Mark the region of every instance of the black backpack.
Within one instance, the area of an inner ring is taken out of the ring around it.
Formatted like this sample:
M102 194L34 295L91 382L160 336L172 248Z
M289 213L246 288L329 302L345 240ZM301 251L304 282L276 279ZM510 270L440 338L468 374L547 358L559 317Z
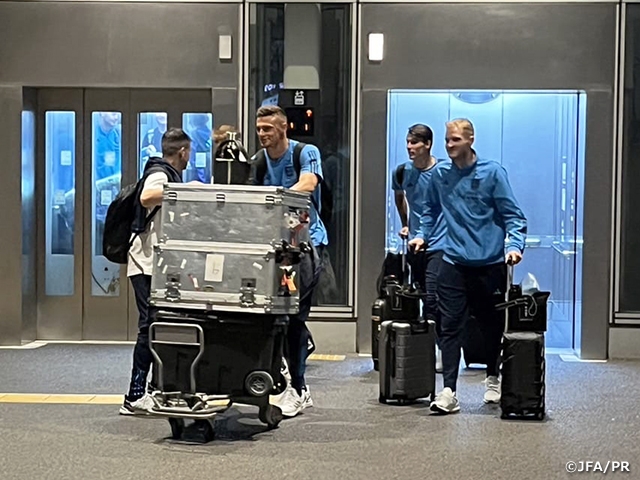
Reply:
M323 181L320 183L321 201L321 205L319 206L314 196L310 196L311 200L319 215L325 227L330 223L333 213L333 194L327 182ZM264 149L260 149L255 155L253 161L253 167L256 171L252 176L252 180L254 180L259 184L263 184L267 169L266 157ZM293 163L296 173L299 179L301 168L300 155L306 144L299 141L294 148L293 155Z
M128 264L128 252L137 235L145 231L153 217L162 206L156 206L149 215L145 217L143 224L135 229L134 222L140 205L139 198L146 179L150 174L158 172L167 172L160 166L153 166L146 171L141 179L136 183L125 186L108 207L105 222L103 236L103 254L109 261L119 264Z

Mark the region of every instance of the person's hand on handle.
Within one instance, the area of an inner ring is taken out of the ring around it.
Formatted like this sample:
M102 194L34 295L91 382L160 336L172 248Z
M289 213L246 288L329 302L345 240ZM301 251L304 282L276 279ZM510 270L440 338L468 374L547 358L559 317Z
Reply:
M522 258L522 254L520 252L516 251L509 251L506 255L505 260L508 265L515 265L521 262Z
M423 239L419 238L415 238L408 242L408 246L409 250L413 250L416 252L420 251L425 245L425 243Z
M408 226L403 226L399 233L399 236L404 239L408 238L409 232Z

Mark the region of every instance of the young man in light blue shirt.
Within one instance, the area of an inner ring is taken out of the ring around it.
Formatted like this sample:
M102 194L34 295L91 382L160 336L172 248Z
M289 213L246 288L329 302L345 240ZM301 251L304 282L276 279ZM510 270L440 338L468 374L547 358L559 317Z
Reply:
M457 119L447 123L446 148L452 162L438 164L433 173L432 186L428 191L421 221L421 231L411 243L420 249L441 212L446 222L446 236L443 260L438 277L438 304L441 316L440 346L443 358L443 388L431 405L431 410L440 413L452 413L460 410L456 389L463 335L469 315L469 309L473 310L482 330L488 358L484 399L485 403L498 403L500 398L500 384L498 378L498 360L504 323L504 314L496 310L495 305L503 301L506 287L506 263L517 264L522 260L528 223L513 194L505 169L497 162L479 158L473 148L474 130L470 120ZM505 257L505 237L509 237L509 246Z
M252 169L252 184L269 186L280 186L294 190L310 193L312 199L310 211L310 235L313 246L313 254L304 256L300 268L300 287L299 314L289 316L287 361L291 377L291 381L283 394L272 398L272 403L280 407L284 416L291 417L295 416L305 408L314 406L304 377L311 338L306 322L310 313L313 291L316 287L322 266L320 260L328 243L327 231L320 217L320 184L323 179L320 153L317 147L306 144L299 155L300 169L298 173L293 157L295 148L298 142L287 138L287 118L285 113L279 106L264 106L257 111L256 129L266 160L266 169L260 178L255 163Z
M433 172L438 160L430 154L433 141L433 131L428 125L417 124L410 127L407 134L407 152L410 160L399 165L393 172L392 187L395 193L395 202L402 224L399 234L402 238L408 238L411 242L420 232L420 224L426 194L430 187ZM427 248L418 251L408 250L406 259L411 267L412 282L417 284L426 295L423 311L423 318L434 320L436 324L436 330L439 331L439 318L436 297L437 276L442 258L445 233L445 224L441 214L428 237ZM436 371L442 370L440 351L436 356Z

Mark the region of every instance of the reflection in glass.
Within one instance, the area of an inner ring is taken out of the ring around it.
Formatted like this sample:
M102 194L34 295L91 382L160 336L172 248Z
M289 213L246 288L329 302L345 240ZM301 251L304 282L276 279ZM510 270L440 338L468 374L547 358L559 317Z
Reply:
M92 112L92 217L91 227L92 239L91 261L92 281L91 295L96 296L119 296L119 286L120 266L110 262L102 255L102 245L105 219L108 207L121 188L122 160L121 129L121 112Z
M45 115L45 182L46 186L45 199L45 294L52 296L70 296L74 294L74 231L75 209L75 112L67 111L48 111Z
M138 136L140 148L138 160L139 172L139 177L141 177L148 159L152 156L162 156L162 144L161 142L163 134L167 131L167 112L143 112L138 115Z
M528 237L524 260L515 270L516 283L529 271L537 278L541 288L552 292L549 307L549 328L546 340L549 347L568 348L573 347L573 331L575 318L580 315L581 267L578 263L582 246L582 213L583 179L580 173L584 163L584 135L586 94L574 91L479 91L471 92L449 91L411 91L391 90L388 95L388 134L387 171L391 173L396 166L408 160L406 149L407 128L416 123L425 123L434 130L433 155L442 160L448 158L445 149L445 122L456 117L468 117L475 126L475 149L479 156L501 162L507 170L512 188L528 220ZM400 245L398 234L401 227L391 187L391 174L387 173L387 212L386 251L396 251Z
M212 174L212 159L213 143L212 139L213 117L211 113L183 113L183 129L189 136L192 140L191 157L183 175L184 182L197 181L204 183L210 183Z
M28 259L31 254L30 248L32 236L34 235L34 228L32 223L35 217L34 207L35 181L35 113L31 111L22 111L22 118L21 133L22 167L21 184L22 206L22 218L23 236L22 252Z
M640 242L640 207L640 190L637 185L640 174L640 5L630 2L626 7L624 45L624 87L621 91L624 100L623 113L623 137L619 185L620 192L619 257L619 277L616 281L618 285L618 313L633 314L640 312L640 296L637 291L640 284L640 257L638 253Z
M349 88L351 77L352 43L351 4L322 3L314 4L257 3L250 11L250 22L257 27L251 31L249 47L250 73L249 104L251 108L249 126L255 125L255 113L261 105L278 105L291 113L294 129L288 134L292 139L316 145L321 152L324 187L330 190L332 199L332 216L325 224L329 243L325 251L327 266L323 271L313 299L314 305L339 306L348 304L349 295L350 253L350 166L351 162L350 127L351 110ZM245 135L248 152L253 153L260 146L253 131ZM305 117L307 110L311 112L313 123ZM297 94L301 89L305 95Z

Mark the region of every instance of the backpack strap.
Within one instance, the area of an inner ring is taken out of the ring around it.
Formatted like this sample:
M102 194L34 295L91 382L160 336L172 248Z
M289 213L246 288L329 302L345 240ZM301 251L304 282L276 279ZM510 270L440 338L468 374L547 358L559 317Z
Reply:
M140 203L140 196L144 187L144 183L150 175L161 172L166 174L169 181L175 180L175 175L170 168L165 168L161 165L154 165L144 172L143 176L140 178L136 193L136 198L137 202L144 211L146 210ZM142 232L146 231L151 221L161 208L161 205L156 205L149 214L145 216L142 225L143 229ZM135 239L141 232L136 232L130 241L130 248Z
M302 151L306 146L306 144L302 142L298 142L294 148L293 155L293 162L294 168L299 180L301 168L301 163L300 159Z
M401 188L403 186L402 185L404 177L405 164L400 164L396 169L394 173L396 181Z
M299 181L301 169L301 161L300 159L302 151L307 145L302 142L298 142L294 148L293 155L293 164ZM320 213L320 208L315 198L312 193L310 197L312 203L319 215Z

